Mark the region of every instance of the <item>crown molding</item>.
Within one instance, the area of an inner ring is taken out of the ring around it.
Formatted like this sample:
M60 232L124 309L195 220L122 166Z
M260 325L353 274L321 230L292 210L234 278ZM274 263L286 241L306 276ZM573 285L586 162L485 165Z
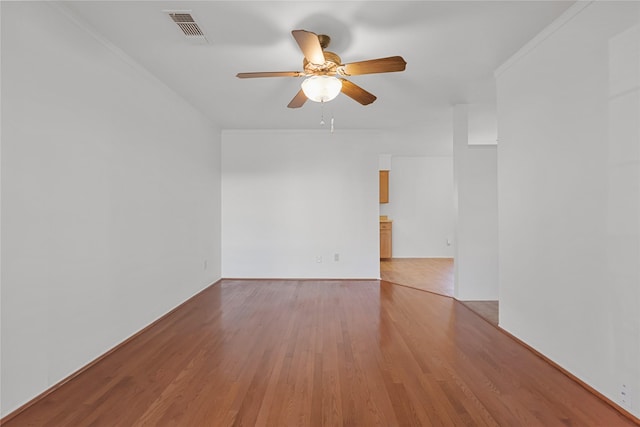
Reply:
M49 1L45 3L68 19L80 29L86 33L103 46L116 57L127 65L140 77L156 86L160 89L170 94L178 99L207 121L211 123L216 129L220 129L220 126L203 112L169 86L154 74L131 57L124 51L98 32L88 23L74 12L66 5L61 2L55 1Z
M568 23L594 2L593 0L578 0L561 15L521 48L494 71L494 77L497 78L510 68L517 63L535 49L541 43Z

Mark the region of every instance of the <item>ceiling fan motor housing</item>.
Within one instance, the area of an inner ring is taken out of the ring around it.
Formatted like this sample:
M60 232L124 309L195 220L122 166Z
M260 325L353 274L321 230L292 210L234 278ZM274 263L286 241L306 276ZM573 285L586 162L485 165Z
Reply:
M323 50L327 48L329 45L331 40L330 36L324 34L320 34L317 36L321 47Z
M306 74L321 75L335 75L337 72L337 68L342 65L341 58L336 54L332 52L328 51L323 52L325 60L324 64L313 64L309 62L306 58L303 61L303 68Z

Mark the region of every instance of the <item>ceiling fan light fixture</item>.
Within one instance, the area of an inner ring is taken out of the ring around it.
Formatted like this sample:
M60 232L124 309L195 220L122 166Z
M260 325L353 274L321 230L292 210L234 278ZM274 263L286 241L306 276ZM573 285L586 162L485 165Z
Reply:
M316 76L312 76L304 80L301 85L302 90L307 98L315 102L325 102L333 100L340 92L342 88L342 81L334 76L318 75Z
M308 99L317 102L332 101L340 92L362 105L368 105L376 101L376 96L368 92L359 86L342 76L355 76L365 74L372 74L405 71L406 61L400 56L387 57L343 64L341 59L337 54L324 50L328 45L330 38L325 35L318 35L312 32L304 30L292 30L292 34L304 56L303 63L303 71L259 72L239 73L235 76L239 78L284 77L305 77L300 89L289 103L287 108L301 108Z

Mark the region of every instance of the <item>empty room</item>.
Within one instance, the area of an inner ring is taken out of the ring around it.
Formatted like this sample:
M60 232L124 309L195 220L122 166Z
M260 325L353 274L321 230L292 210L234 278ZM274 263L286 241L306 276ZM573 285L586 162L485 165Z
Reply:
M640 426L640 1L96 1L0 1L0 424L8 426Z

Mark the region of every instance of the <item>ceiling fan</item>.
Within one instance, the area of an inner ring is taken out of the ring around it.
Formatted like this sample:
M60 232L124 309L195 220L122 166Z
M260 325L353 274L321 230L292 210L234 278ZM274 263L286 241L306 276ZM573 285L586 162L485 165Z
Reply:
M405 71L406 61L400 56L396 56L343 64L341 59L337 54L324 50L330 44L330 37L326 35L318 35L312 32L304 30L293 30L292 34L304 55L303 66L303 71L273 72L260 72L238 73L237 78L284 77L307 77L301 84L301 89L288 104L288 108L301 108L308 99L317 102L324 102L332 100L341 92L363 105L368 105L376 100L376 96L343 77L366 74Z

